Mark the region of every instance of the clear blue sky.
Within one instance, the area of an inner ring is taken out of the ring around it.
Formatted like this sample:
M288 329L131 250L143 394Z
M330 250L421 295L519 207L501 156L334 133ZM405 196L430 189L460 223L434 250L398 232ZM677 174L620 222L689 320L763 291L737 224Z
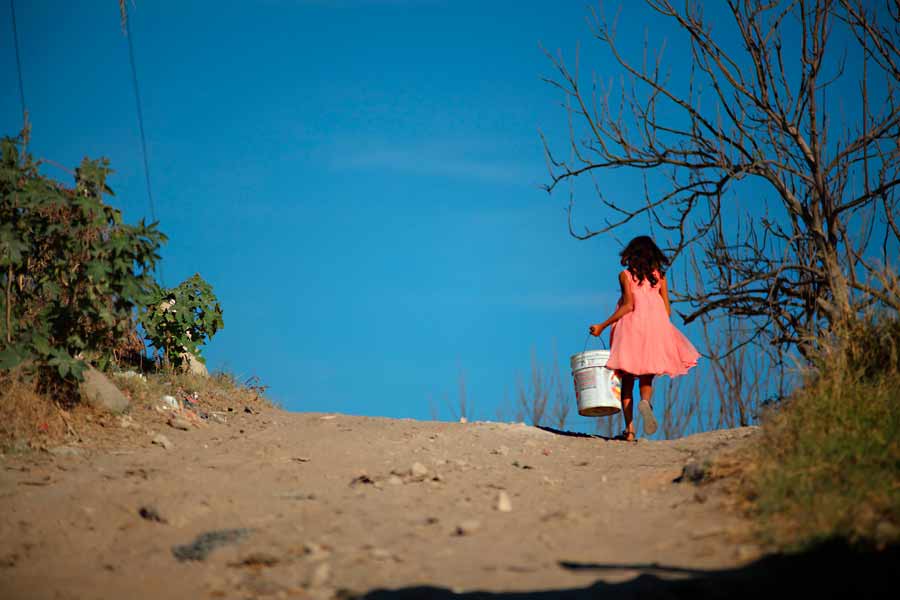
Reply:
M165 284L174 285L197 271L212 284L224 308L225 327L205 350L209 366L260 377L286 409L421 418L448 417L462 371L476 418L494 418L507 393L512 398L517 372L527 377L533 348L548 367L556 345L559 370L568 377L568 355L582 350L588 324L606 318L615 305L618 242L610 238L578 242L567 234L565 189L549 196L537 187L548 181L538 128L562 149L568 134L559 94L541 80L552 68L539 46L571 56L580 42L584 59L594 69L610 64L594 55L584 2L503 2L387 0L217 2L137 0L131 15L157 215L170 241L163 251ZM130 222L149 215L128 52L116 0L78 2L16 1L26 101L33 125L32 153L72 167L85 155L111 159L113 202ZM21 121L8 3L0 4L0 70L4 92L0 104L3 134L17 134ZM655 31L656 20L644 8L626 20L625 48L640 56L644 25ZM613 191L627 197L634 182L612 180ZM646 231L638 223L619 234L623 240Z

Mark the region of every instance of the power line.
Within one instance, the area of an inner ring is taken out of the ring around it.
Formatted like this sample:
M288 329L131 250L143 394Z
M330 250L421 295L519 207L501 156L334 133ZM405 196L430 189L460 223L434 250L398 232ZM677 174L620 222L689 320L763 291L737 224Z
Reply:
M136 103L146 184L151 218L153 222L157 221L151 182L151 175L147 150L146 140L141 99L139 88L136 64L130 26L130 20L127 14L127 9L124 2L121 6L123 20L125 27L125 32L128 45L133 87ZM157 267L160 277L160 281L164 284L163 272L161 262Z
M27 126L27 113L22 72L19 43L15 10L15 0L10 0L10 7L13 35L17 68L18 80L18 84L21 106L23 117L23 121Z

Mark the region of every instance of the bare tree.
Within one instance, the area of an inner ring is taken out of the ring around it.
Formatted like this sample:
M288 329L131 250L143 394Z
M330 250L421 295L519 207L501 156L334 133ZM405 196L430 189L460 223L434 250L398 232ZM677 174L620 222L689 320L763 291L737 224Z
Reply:
M643 217L662 234L656 236L673 257L692 251L705 277L689 282L676 299L689 302L684 322L724 313L740 317L746 328L733 348L760 337L806 355L816 337L874 305L900 311L900 282L895 271L900 250L898 219L900 164L900 6L899 0L726 0L733 20L712 26L699 1L644 0L648 7L672 23L671 31L684 36L690 48L690 78L672 80L663 66L665 43L652 56L646 47L641 65L624 56L616 40L616 26L592 10L593 35L609 52L622 77L618 86L593 77L584 88L576 61L571 71L560 55L549 55L557 73L546 80L562 92L569 117L571 142L566 148L567 160L556 157L542 132L551 180L546 188L550 193L562 182L589 177L609 215L600 227L576 231L573 224L574 191L569 201L569 230L581 239L610 232ZM640 173L645 180L642 199L607 198L603 177L625 171Z
M553 402L551 406L551 415L553 420L554 426L561 430L565 430L566 423L574 400L566 384L570 381L566 378L565 382L560 374L558 356L555 347L554 347L551 377L551 382L550 386L553 391Z
M551 387L548 383L548 378L538 361L536 352L533 348L532 353L530 386L526 386L521 376L517 376L517 406L518 413L523 414L529 418L534 426L538 426L542 424L548 405L549 394Z
M472 408L469 403L467 391L467 386L465 370L460 366L458 381L458 394L456 407L450 406L451 413L453 416L454 420L464 421L468 421L472 419Z

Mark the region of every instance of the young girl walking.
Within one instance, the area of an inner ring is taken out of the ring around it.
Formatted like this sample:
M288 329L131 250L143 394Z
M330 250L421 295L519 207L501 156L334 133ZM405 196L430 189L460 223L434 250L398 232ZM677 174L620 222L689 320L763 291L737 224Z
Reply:
M639 236L630 241L621 254L621 264L626 267L618 276L621 291L616 310L602 323L590 325L590 334L600 336L605 329L611 325L610 342L610 354L606 367L617 372L621 380L621 399L626 428L619 438L628 441L635 441L633 419L633 390L635 379L639 381L640 401L638 407L643 419L643 430L646 435L652 435L658 428L651 403L653 379L656 375L665 374L673 377L685 374L691 367L696 366L699 354L691 343L670 321L671 310L665 273L669 261L649 236Z

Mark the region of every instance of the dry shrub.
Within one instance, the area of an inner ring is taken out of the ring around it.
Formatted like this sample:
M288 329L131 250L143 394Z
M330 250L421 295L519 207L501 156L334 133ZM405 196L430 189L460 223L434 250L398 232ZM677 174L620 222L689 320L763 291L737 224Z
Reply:
M67 429L62 410L38 391L36 383L25 379L19 371L0 373L0 448L4 451L17 451L51 445L64 438Z

